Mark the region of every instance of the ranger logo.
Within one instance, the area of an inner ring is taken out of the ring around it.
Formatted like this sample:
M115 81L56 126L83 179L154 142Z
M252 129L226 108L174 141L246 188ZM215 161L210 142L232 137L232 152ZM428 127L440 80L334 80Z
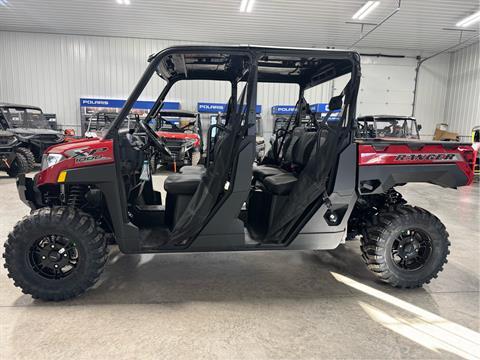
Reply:
M395 160L398 161L423 161L444 162L461 161L462 159L459 154L455 153L421 153L419 154L400 154L396 155Z

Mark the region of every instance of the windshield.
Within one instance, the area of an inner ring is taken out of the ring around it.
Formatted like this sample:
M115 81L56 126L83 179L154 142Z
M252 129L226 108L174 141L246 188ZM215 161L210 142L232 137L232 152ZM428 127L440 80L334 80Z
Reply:
M364 138L375 138L392 137L397 138L418 139L419 135L415 120L411 119L393 118L389 119L360 120L358 124L357 137Z
M4 113L10 128L21 128L44 129L51 129L48 120L44 116L41 110L32 108L20 108L11 107L3 109Z
M158 116L158 118L153 120L149 122L150 127L157 131L179 132L192 133L198 132L198 128L196 124L196 118L186 117L164 117Z

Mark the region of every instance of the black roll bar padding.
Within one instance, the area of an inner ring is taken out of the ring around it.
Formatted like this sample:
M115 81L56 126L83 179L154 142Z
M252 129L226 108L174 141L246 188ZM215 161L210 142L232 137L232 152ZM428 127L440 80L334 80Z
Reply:
M134 104L145 88L152 76L155 72L157 65L157 61L150 62L145 71L132 92L126 101L124 105L119 114L112 125L108 130L103 139L112 139L115 135L119 127L124 120L128 115ZM168 87L169 81L162 92L162 95L166 87Z
M278 162L281 150L283 147L287 134L288 134L290 125L294 116L295 116L295 120L297 126L298 124L297 122L299 118L298 115L299 114L298 107L299 103L302 102L303 98L303 91L302 87L300 91L299 98L296 104L295 103L294 113L291 114L287 123L284 136L282 138L281 144L278 146L277 151L273 152L275 162ZM274 143L276 143L277 142L277 138L275 138Z

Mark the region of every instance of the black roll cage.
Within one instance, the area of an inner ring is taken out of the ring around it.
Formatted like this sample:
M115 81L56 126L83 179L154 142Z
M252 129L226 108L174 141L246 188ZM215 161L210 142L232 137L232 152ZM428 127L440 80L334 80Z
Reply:
M155 72L167 82L151 109L143 121L147 123L158 114L168 93L175 83L181 80L218 80L229 81L232 85L232 98L236 99L237 87L238 82L247 80L247 70L236 72L240 67L221 71L210 68L206 70L200 69L187 71L185 56L190 55L212 57L222 54L232 56L246 57L250 60L249 68L256 67L258 74L257 82L286 83L296 83L300 86L299 99L303 98L304 91L320 84L350 73L351 77L345 103L348 109L345 119L344 126L351 129L354 123L356 108L356 101L360 80L360 56L357 52L328 49L286 48L251 46L196 46L174 46L163 50L149 57L147 68L131 93L117 117L105 135L104 139L112 139L127 116ZM287 59L291 57L300 57L298 61L290 60L290 66L294 66L293 70L281 73L284 63L275 62L275 59ZM172 59L182 62L184 72L170 72L166 61L174 62ZM249 127L249 135L254 135L256 131L255 127ZM251 104L249 111L255 112L255 104ZM248 116L249 124L252 116ZM316 65L310 67L305 65Z

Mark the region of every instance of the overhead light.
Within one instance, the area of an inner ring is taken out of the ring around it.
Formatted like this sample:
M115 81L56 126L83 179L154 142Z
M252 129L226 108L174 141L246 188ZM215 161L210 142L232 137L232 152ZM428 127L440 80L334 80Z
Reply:
M116 0L117 3L121 5L129 5L131 4L130 0Z
M240 12L250 12L253 10L253 6L255 2L255 0L242 0L240 6Z
M455 25L458 27L467 27L475 23L480 21L480 11L477 12L467 17L460 21Z
M380 4L380 1L367 1L352 17L352 19L358 20L362 20Z

